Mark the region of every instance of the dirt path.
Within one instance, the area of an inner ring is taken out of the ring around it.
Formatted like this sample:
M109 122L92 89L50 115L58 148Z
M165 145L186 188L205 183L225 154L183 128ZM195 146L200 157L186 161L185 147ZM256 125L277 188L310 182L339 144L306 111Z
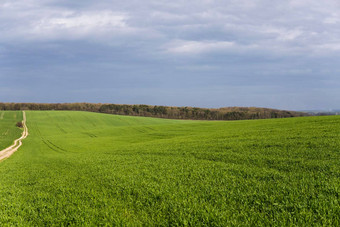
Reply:
M16 151L18 150L18 149L22 144L22 140L25 139L28 135L28 129L26 125L26 115L24 110L23 112L23 126L24 130L21 137L20 138L15 140L13 145L1 151L0 152L0 161L9 157Z

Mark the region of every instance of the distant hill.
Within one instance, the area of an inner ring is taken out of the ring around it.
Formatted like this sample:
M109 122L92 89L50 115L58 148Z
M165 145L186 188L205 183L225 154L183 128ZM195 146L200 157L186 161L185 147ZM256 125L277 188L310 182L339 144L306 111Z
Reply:
M308 116L309 114L304 112L290 111L265 108L251 107L235 107L213 108L182 107L163 106L141 105L112 104L76 103L0 103L0 110L63 110L86 111L113 114L123 115L138 116L153 117L175 119L211 120L236 120L255 119L278 118L298 117L303 116Z
M305 110L300 112L303 112L308 113L310 115L316 116L331 115L340 115L340 109L334 109L330 110Z

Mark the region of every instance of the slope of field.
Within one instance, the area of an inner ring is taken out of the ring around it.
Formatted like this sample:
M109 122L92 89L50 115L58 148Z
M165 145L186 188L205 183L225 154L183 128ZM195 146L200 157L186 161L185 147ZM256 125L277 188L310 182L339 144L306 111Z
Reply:
M108 115L84 112L26 112L27 123L30 134L19 151L0 164L0 223L11 225L100 225L108 224L135 225L287 225L295 224L299 226L320 225L328 225L339 226L340 204L340 116L225 122L186 121Z
M22 121L22 112L20 111L0 111L0 151L9 146L12 144L14 140L20 137L20 133L22 132L16 125L17 122Z
M22 144L22 140L24 140L28 135L28 129L26 125L26 116L24 111L23 113L23 120L20 125L16 124L16 126L21 127L23 130L21 137L14 140L12 145L2 150L0 150L0 161L1 161L9 157L20 148Z

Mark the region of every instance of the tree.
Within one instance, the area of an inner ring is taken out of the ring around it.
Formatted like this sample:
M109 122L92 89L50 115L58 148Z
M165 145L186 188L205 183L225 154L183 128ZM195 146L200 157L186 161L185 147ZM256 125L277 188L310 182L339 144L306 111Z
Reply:
M21 122L17 122L16 125L17 127L22 128L23 128L23 123Z

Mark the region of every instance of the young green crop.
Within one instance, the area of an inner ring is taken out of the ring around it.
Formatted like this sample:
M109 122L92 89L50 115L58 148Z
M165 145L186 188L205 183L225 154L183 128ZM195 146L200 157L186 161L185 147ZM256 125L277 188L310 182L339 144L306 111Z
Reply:
M15 139L19 138L22 131L17 127L16 128L16 123L22 121L22 114L21 112L11 111L0 111L0 151L7 147L11 145Z
M170 120L138 117L118 116L84 112L39 112L27 111L27 123L30 135L19 150L7 160L0 163L0 224L5 225L37 226L44 225L211 225L215 226L236 225L296 225L300 226L319 225L339 226L340 208L339 202L340 188L340 116L266 120L219 122Z

